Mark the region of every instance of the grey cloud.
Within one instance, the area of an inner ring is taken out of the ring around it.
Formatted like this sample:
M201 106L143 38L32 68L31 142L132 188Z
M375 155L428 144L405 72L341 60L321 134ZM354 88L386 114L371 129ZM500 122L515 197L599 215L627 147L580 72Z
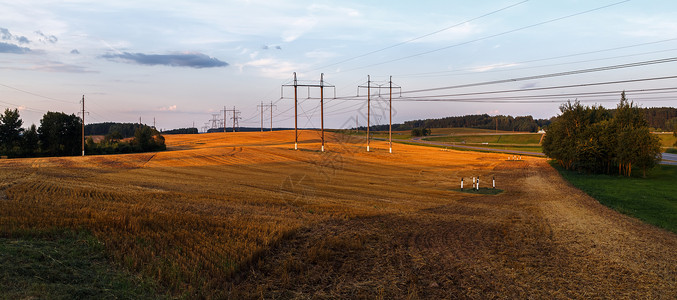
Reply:
M5 40L14 40L18 42L20 44L28 44L31 42L30 41L27 37L23 36L18 36L11 34L9 30L5 28L0 28L0 39Z
M279 50L283 49L279 45L275 46L264 45L260 48L264 50L274 49L272 48Z
M48 42L53 44L57 42L58 40L58 38L56 36L52 35L46 35L40 31L36 31L34 32L40 36L41 36L40 41L43 42L47 43Z
M28 48L24 47L20 47L16 45L2 42L0 42L0 53L7 53L22 54L31 52L32 51Z
M163 65L177 67L208 68L215 67L224 67L230 65L227 63L201 53L175 54L162 55L124 52L117 54L105 54L100 57L111 60L119 60L144 65Z
M25 36L21 36L19 37L15 37L16 40L21 44L28 44L30 43L30 39L29 41Z
M4 28L0 28L0 38L3 40L10 40L12 38L12 34L10 33L8 29Z
M74 49L69 52L72 54L80 54L80 52L76 49Z

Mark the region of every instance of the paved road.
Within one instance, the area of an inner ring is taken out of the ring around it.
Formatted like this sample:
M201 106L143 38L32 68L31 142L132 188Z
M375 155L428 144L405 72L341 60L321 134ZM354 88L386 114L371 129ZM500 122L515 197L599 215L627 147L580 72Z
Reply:
M401 139L394 139L394 141L409 142L424 144L443 146L447 147L474 150L507 153L516 154L538 156L546 156L542 153L538 152L533 152L513 150L503 150L501 149L462 145L439 142L428 141L424 140L420 137L415 137L409 140ZM662 153L662 160L659 164L672 165L677 165L677 154Z
M677 165L677 154L666 153L662 153L662 158L661 164L672 165Z

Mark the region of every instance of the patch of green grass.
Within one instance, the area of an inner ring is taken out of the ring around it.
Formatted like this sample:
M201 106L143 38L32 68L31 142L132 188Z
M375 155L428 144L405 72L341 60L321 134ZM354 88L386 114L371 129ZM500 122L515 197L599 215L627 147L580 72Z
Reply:
M435 141L457 143L476 144L480 143L499 144L526 145L527 144L538 145L542 134L507 134L505 135L469 135L449 136L433 137L425 138L426 140Z
M9 237L0 237L0 299L111 299L162 298L156 295L156 286L138 277L114 269L106 259L103 246L95 237L85 232L57 231L48 233L42 232L26 232L15 234Z
M662 148L663 147L672 147L677 141L677 137L676 137L671 133L668 133L664 134L657 134L661 141Z
M453 189L453 191L461 192L466 193L472 194L489 195L495 195L499 194L503 192L504 191L500 189L496 189L480 187L480 189L479 190L468 188L464 188L462 191L459 187L459 189Z
M667 153L676 154L677 154L677 148L668 148L665 152Z
M555 163L551 163L565 179L603 204L622 213L638 218L646 222L668 230L677 233L677 183L677 166L660 165L647 174L647 178L631 177L624 177L615 175L581 174L577 172L565 170Z
M487 153L503 153L511 155L531 156L536 157L543 157L539 155L520 154L516 154L508 152L504 152L500 150L506 150L508 149L513 150L535 152L541 152L540 147L531 149L527 146L522 147L518 146L504 147L506 146L486 147L483 148L491 148L496 150L489 150L473 149L449 146L421 143L410 141L403 141L393 141L393 143L405 144L410 145L430 147L446 149L452 149L458 151L467 151ZM538 151L530 151L532 150L540 150Z

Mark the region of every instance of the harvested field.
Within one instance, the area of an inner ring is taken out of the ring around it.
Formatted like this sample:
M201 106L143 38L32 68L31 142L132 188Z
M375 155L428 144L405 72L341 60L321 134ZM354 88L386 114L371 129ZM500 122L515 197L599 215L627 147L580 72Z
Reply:
M117 265L153 278L173 295L190 297L273 298L654 298L677 298L677 235L609 210L567 183L541 158L525 157L525 161L506 161L503 154L445 151L434 148L395 144L393 154L388 153L386 142L372 142L373 153L364 153L364 139L328 133L327 153L319 152L319 134L305 130L300 137L300 151L293 151L293 131L274 132L224 133L165 136L169 151L157 153L78 157L0 160L0 236L10 237L24 230L47 230L53 228L88 229L101 241ZM493 176L504 193L497 195L477 195L455 192L461 177L481 176L485 187Z

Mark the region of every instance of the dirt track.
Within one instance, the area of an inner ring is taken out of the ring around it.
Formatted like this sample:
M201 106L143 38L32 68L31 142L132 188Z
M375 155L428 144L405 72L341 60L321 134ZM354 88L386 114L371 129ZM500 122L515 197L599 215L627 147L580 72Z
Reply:
M238 286L251 294L287 298L343 298L347 297L384 298L535 298L632 298L675 299L677 292L677 236L608 209L567 183L543 160L533 160L526 162L504 162L494 169L515 179L504 194L496 196L472 196L411 214L391 214L340 221L334 220L308 228L273 252L260 269L254 268Z

